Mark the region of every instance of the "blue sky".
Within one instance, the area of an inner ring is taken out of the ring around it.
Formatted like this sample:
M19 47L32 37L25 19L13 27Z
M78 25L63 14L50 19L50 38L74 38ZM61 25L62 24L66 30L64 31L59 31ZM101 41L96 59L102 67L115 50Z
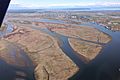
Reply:
M45 8L53 6L99 6L97 5L104 6L119 5L120 5L120 0L12 0L11 3L12 4L16 4L23 7L34 8L38 7Z

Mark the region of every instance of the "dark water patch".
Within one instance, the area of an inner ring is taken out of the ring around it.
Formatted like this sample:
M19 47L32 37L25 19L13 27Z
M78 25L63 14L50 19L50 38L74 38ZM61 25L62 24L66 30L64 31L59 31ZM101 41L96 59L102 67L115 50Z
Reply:
M58 35L58 34L54 32L50 32L48 29L47 32L44 28L43 32L45 32L53 36L54 37L58 36L58 40L62 43L59 44L61 49L65 52L65 54L71 58L76 65L80 67L80 71L79 71L73 76L68 80L120 80L120 57L119 59L120 55L120 32L114 32L110 30L109 30L102 26L98 24L94 23L83 23L85 24L80 24L86 26L93 27L106 34L109 35L112 39L109 43L105 44L103 48L97 57L91 61L87 64L83 63L81 58L77 55L76 54L69 44L68 39L67 37ZM54 22L53 20L52 22Z
M57 23L55 24L59 23L57 24L62 23L66 23L64 21L60 20L48 19L42 19L38 20L34 20L34 22L42 22L53 23Z
M77 55L79 54L75 52L70 45L68 39L68 37L61 35L55 32L51 32L49 29L45 28L44 29L32 27L34 29L42 31L50 35L56 39L57 40L60 47L65 54L79 67L82 68L83 65L85 65L84 60L81 60L81 58L84 59L82 55L80 56L81 55Z
M5 59L1 57L0 58L0 80L35 80L34 75L34 67L32 63L32 62L29 57L28 57L26 52L16 45L16 44L5 41L4 40L2 44L6 45L5 46L6 51L5 49L5 51L1 51L0 53L1 55L4 54L3 57L4 55ZM7 29L1 34L0 35L2 37L12 32L13 30L13 26L9 23L7 23ZM20 64L23 63L24 63L24 65ZM11 61L8 61L9 60Z
M71 76L70 80L120 80L120 70L119 72L120 66L120 57L119 59L120 55L120 32L114 32L109 30L104 27L97 24L87 23L82 25L93 27L96 28L101 31L111 36L112 38L112 39L109 43L104 46L100 53L95 59L90 62L81 70L76 74L72 77Z
M35 80L34 75L34 67L31 60L29 58L23 50L14 45L12 46L6 46L6 50L8 50L8 54L10 55L9 58L13 59L11 60L16 62L14 64L12 63L8 63L8 61L4 60L6 59L0 58L0 80L14 80L18 79L23 80ZM25 64L26 65L20 65L21 63L22 60ZM19 55L21 59L21 61L17 56ZM17 49L19 52L19 53L16 51ZM9 55L5 55L3 56L7 56Z

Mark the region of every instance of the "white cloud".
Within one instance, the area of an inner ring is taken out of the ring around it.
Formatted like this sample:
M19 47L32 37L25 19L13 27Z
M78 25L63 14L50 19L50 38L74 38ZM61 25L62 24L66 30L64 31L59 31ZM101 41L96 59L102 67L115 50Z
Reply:
M18 0L11 0L10 4L20 4L16 1Z
M114 2L103 2L105 3L101 2L96 2L98 3L72 3L60 4L51 4L47 6L99 6L97 5L102 6L109 6L116 5L120 5L120 2L114 3L116 2L112 3Z
M103 2L89 3L72 3L58 4L50 4L46 5L38 4L21 4L16 1L18 0L12 0L11 4L20 4L20 6L30 8L39 8L37 7L45 8L49 7L62 6L67 6L65 7L69 6L70 7L79 6L83 7L88 6L119 6L120 4L120 2Z

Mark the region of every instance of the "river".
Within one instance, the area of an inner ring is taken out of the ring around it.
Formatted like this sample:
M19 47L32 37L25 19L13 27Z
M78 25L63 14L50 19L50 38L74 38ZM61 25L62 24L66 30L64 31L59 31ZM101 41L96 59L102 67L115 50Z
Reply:
M96 28L96 29L100 30L100 31L105 33L112 37L112 40L104 46L99 55L93 60L84 67L85 68L80 71L70 79L83 80L120 80L120 57L119 59L120 55L120 32L114 32L105 28L105 27L98 25L100 24L93 23L95 24L91 23L84 23L86 24L81 24L83 25Z
M56 35L58 39L61 43L60 42L60 47L66 55L70 57L73 61L80 69L75 75L70 78L70 80L120 80L120 32L114 32L110 30L109 30L104 27L100 25L95 23L86 22L82 24L79 25L83 26L82 25L90 27L93 27L109 35L110 37L111 35L112 40L108 43L105 45L104 45L103 49L102 49L97 57L88 63L86 65L81 59L83 58L80 58L71 47L68 41L68 37L64 36L54 32L52 32L48 30L41 30L53 36L54 38L55 36ZM52 21L47 19L48 20L44 19L46 20L41 20L41 22L60 23L61 23L61 21L53 20Z
M1 56L3 53L5 58L6 57L7 59L0 58L0 80L35 80L34 75L34 67L31 60L30 59L27 55L27 53L18 46L17 45L10 42L4 40L0 40L1 41L3 42L1 43L5 45L5 49L8 50L2 53L1 52ZM0 32L0 37L3 37L8 34L12 32L13 30L13 26L9 23L6 24L8 25L6 30ZM9 60L11 61L6 61ZM22 64L24 65L21 65Z
M82 56L78 55L79 54L75 52L70 45L68 39L69 37L59 34L55 32L53 32L45 28L43 29L34 27L34 26L31 28L42 31L52 36L57 40L58 40L58 43L60 47L67 56L77 65L80 69L75 75L70 78L70 80L120 80L120 63L119 59L120 61L119 55L120 57L120 47L119 49L120 43L120 32L113 32L110 30L106 29L106 28L95 23L82 23L84 24L79 24L82 25L92 27L93 27L109 35L113 39L108 43L103 45L105 46L103 48L97 57L88 63L87 64L82 60ZM52 20L47 20L47 22L54 23L63 23L63 22L55 20L54 22L54 20L50 21ZM43 22L46 22L46 20L42 20L42 21ZM41 21L41 20L37 20L37 21L41 22ZM32 75L34 74L32 73L31 73ZM34 79L29 79L32 80ZM28 77L30 77L29 75ZM6 80L8 80L7 78Z

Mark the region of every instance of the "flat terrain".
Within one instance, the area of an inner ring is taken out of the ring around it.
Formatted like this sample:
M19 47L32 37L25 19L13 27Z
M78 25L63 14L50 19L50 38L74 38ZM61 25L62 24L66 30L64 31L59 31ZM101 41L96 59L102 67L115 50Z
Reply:
M35 67L35 71L34 69L36 80L66 80L71 77L79 70L80 70L79 66L76 65L73 60L64 53L58 43L60 35L65 37L67 38L71 48L74 50L75 54L78 54L78 56L82 56L85 57L80 60L82 61L86 64L90 61L96 58L97 54L98 56L104 45L111 41L111 37L106 34L102 32L101 32L95 28L87 26L81 26L80 24L83 22L97 22L96 18L97 16L99 20L102 20L98 14L99 12L98 13L92 12L94 13L84 12L69 12L72 14L66 14L66 12L62 11L64 12L59 11L61 12L54 14L56 17L48 15L49 14L53 15L52 11L51 13L42 12L44 13L8 13L6 17L6 20L12 25L14 30L10 33L7 35L3 37L3 39L11 43L17 44L18 46L22 48L31 59ZM38 21L41 19L58 20L62 20L63 22L58 23L50 22L45 21L47 22ZM52 33L60 34L55 36L54 37L44 31L44 29L46 29ZM77 16L80 18L75 18L75 16ZM60 15L62 14L63 16Z
M59 47L55 39L54 39L50 36L46 34L41 32L41 31L30 29L32 28L25 28L21 26L22 27L18 26L21 28L18 28L12 33L5 37L5 40L19 44L19 46L24 46L23 48L27 53L28 51L28 54L32 60L35 66L36 66L35 70L36 78L39 80L44 80L44 79L48 80L48 77L51 80L65 80L67 79L74 74L75 74L76 71L78 71L78 69L76 65L65 55ZM63 65L65 66L62 66Z
M88 62L92 60L98 55L102 48L102 45L97 44L93 43L91 43L84 41L79 40L70 38L69 41L70 44L73 49L79 54L85 57L86 62Z
M69 42L72 47L76 52L85 57L85 60L89 61L93 59L98 55L102 48L104 44L108 43L111 39L111 37L106 34L105 34L102 32L101 32L94 28L85 26L81 26L69 24L62 24L46 23L40 23L42 22L36 24L39 25L36 27L43 28L48 28L50 30L60 34L68 37L69 38Z

